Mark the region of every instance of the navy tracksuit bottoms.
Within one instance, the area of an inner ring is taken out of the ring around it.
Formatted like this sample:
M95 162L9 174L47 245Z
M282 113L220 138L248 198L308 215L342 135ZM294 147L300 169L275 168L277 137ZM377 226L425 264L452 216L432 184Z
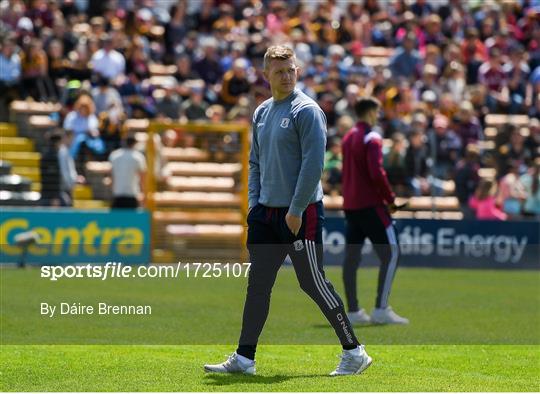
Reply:
M346 234L347 247L343 270L343 278L348 308L349 313L360 310L357 295L357 270L361 260L362 249L367 237L373 245L374 250L381 263L379 272L377 294L375 306L379 308L386 308L395 274L398 266L399 250L398 238L389 213L386 207L381 206L345 211L347 227Z
M290 257L301 289L315 301L334 329L344 348L351 349L359 345L344 309L343 303L331 284L325 277L322 262L323 247L322 242L322 229L324 218L324 211L322 201L309 205L303 214L301 229L296 237L289 229L285 220L288 208L272 208L259 204L252 208L248 216L248 233L247 244L251 264L248 281L247 293L244 307L242 329L237 353L254 360L256 346L269 312L271 291L279 269L288 254Z

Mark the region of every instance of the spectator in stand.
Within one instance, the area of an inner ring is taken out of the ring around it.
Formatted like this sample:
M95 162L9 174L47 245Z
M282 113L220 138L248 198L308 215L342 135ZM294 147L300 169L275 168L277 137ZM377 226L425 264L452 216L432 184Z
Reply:
M64 121L63 128L74 132L74 138L70 148L70 154L76 161L82 165L88 158L87 156L91 153L98 156L104 154L105 150L105 146L100 136L98 119L95 113L95 106L91 97L87 94L83 94L77 100L74 105L74 110L68 113ZM78 160L79 154L81 154L83 160Z
M153 90L148 81L143 79L143 75L141 75L136 72L132 72L128 74L128 79L120 86L119 91L122 98L123 105L129 118L153 118L156 114L155 102L151 92Z
M465 218L471 218L474 216L471 211L468 205L469 200L478 186L480 180L478 172L480 168L480 153L478 147L473 144L468 144L465 149L465 157L456 164L455 185L456 195L459 201L461 209Z
M411 10L417 17L421 18L429 15L432 14L433 10L432 5L426 0L418 0L411 5Z
M451 93L443 93L440 99L438 109L438 113L445 115L448 119L453 120L456 115L459 109L458 104L461 101L455 101Z
M25 16L20 18L16 25L16 34L18 38L17 44L22 47L27 43L33 38L35 37L35 33L34 26L30 18Z
M442 68L445 62L445 58L441 54L441 48L435 45L429 43L426 47L425 55L423 61L423 66L431 65L435 67L436 71L436 75L438 75L442 72Z
M414 46L418 49L423 53L425 49L425 35L424 31L420 25L419 21L411 11L406 10L403 14L401 19L402 21L401 27L398 28L395 34L395 44L403 44L404 40L409 33L414 40Z
M111 36L105 33L100 39L102 48L100 49L92 55L90 62L94 72L108 78L114 84L116 84L118 79L125 73L126 65L124 56L113 47L113 42Z
M467 84L473 85L478 82L478 70L483 63L488 61L489 57L488 52L483 42L478 38L478 30L473 27L469 27L466 32L465 40L461 44L461 52L463 61L466 67Z
M108 78L103 76L99 76L96 87L92 89L92 98L95 104L96 112L98 116L103 112L114 111L118 113L117 116L124 111L120 95L116 89L110 86L110 82Z
M341 183L342 163L341 144L341 140L339 137L335 137L329 140L328 144L328 148L325 154L322 181L325 194L335 195L341 193Z
M435 97L435 102L438 102L440 98L442 93L441 88L437 80L438 76L437 67L431 64L424 65L422 72L422 79L418 80L414 85L414 89L416 98L416 101L421 101L422 96L426 91L430 91L434 93Z
M520 163L519 161L510 159L507 165L508 173L500 179L496 202L498 206L502 207L503 211L511 217L518 217L521 213L523 203L527 197L527 192L520 179L519 173Z
M120 148L121 141L124 133L125 112L119 112L113 109L113 110L106 112L102 112L99 116L99 127L100 135L105 145L105 151L102 157L107 157L113 151Z
M409 191L415 196L420 196L425 194L429 194L430 188L427 178L429 169L428 166L428 153L427 148L424 142L425 135L420 130L413 130L409 136L409 145L406 152L405 159L405 169Z
M220 63L219 64L218 43L214 37L204 39L201 45L202 49L202 55L193 65L193 67L209 87L212 88L219 83L223 75Z
M446 180L452 177L452 172L458 160L461 149L461 143L459 138L454 131L450 130L448 119L443 115L435 115L433 123L433 129L428 132L428 141L430 154L433 164L432 171L435 178Z
M90 67L90 57L91 55L88 46L88 41L86 38L82 38L77 45L73 51L68 54L68 79L83 81L81 80L89 80L92 75L92 71Z
M222 57L220 63L224 72L228 71L233 68L234 61L241 58L245 60L247 64L246 68L251 70L252 63L245 57L246 51L246 45L242 42L233 42L229 52L225 51L224 54L228 53L229 54Z
M489 52L490 51L495 48L497 48L503 56L509 56L512 47L516 44L514 40L510 37L510 32L506 26L501 26L497 32L492 36L486 39L485 44Z
M327 58L324 62L325 69L332 69L336 68L340 69L341 78L345 79L349 71L346 67L349 66L354 62L354 58L350 57L348 63L345 67L340 68L344 58L345 54L345 50L343 46L337 44L333 44L328 47L327 52ZM305 59L299 59L305 64L310 64L314 58L311 55L311 50L309 50L309 54L305 55ZM361 49L361 43L358 47Z
M455 132L460 138L462 147L472 143L474 144L483 139L483 130L478 119L475 114L472 104L468 101L465 101L460 104L458 115L459 122L458 123Z
M110 208L128 208L133 209L139 207L140 203L144 202L145 185L146 163L145 157L135 149L136 139L132 136L128 136L125 142L125 146L111 153L109 157L112 167L111 171L113 200Z
M44 101L54 94L54 89L48 75L48 63L47 56L42 47L42 43L40 39L35 38L25 45L21 55L22 79L22 83L23 97L31 97L35 100L40 100Z
M529 112L529 116L533 118L540 119L540 92L535 95L535 99L533 100L534 104L530 109Z
M316 88L317 90L317 85L314 78L314 72L312 71L308 71L302 78L297 85L300 90L311 98L315 100L317 99L317 95Z
M469 200L469 206L475 213L476 219L483 220L507 220L507 215L496 206L495 199L495 184L492 180L482 179L479 184L473 196Z
M44 40L44 47L48 50L51 43L56 40L60 42L62 47L62 53L63 57L67 57L68 53L75 49L78 39L73 32L68 29L66 22L63 17L56 16L53 23L52 35Z
M58 160L61 179L60 184L61 195L60 193L60 201L62 206L73 206L73 198L72 194L74 186L78 183L84 183L86 179L82 176L79 176L76 170L75 162L69 152L69 149L73 141L73 131L69 130L64 133L58 151Z
M421 111L416 111L412 116L410 125L409 134L414 131L418 132L422 137L422 142L426 142L427 129L428 125L428 120L425 114Z
M465 95L467 85L466 81L465 72L463 65L456 61L452 61L447 67L444 72L444 76L442 80L442 90L449 92L452 96L455 102L460 102ZM482 100L482 105L484 102Z
M126 72L129 73L133 72L140 76L143 80L150 77L149 63L150 59L145 51L143 42L140 38L133 41L131 46L126 54L127 63L126 68Z
M538 103L538 97L540 94L540 66L537 66L531 74L526 88L526 94L525 105L529 107L536 107ZM530 115L535 117L540 118L540 111L535 111L531 108Z
M387 174L388 180L395 190L397 195L403 195L407 187L407 180L405 164L406 144L406 139L403 133L396 132L391 136L392 143L389 150L384 152L383 164Z
M491 112L494 112L508 109L509 101L508 78L503 68L503 61L501 51L496 46L490 50L490 55L489 60L481 65L478 71L478 82L487 87L487 99L486 104Z
M166 83L160 91L155 91L154 96L159 92L159 96L156 99L156 105L157 117L163 117L175 120L178 120L180 117L180 112L181 100L180 96L176 93L175 88L173 84Z
M48 75L54 87L54 93L53 100L57 101L61 94L63 86L65 85L69 70L69 62L65 57L63 53L63 46L62 41L56 39L51 41L47 49L48 69Z
M206 119L206 112L209 106L208 102L204 101L204 82L200 80L199 81L195 81L190 84L190 97L182 103L181 108L181 116L185 122L190 121L202 120Z
M359 96L360 90L357 84L348 84L345 90L345 97L342 98L336 103L335 108L336 115L340 117L344 116L348 116L354 118L355 115L354 106Z
M343 79L357 84L361 86L364 86L374 74L374 69L370 66L365 64L362 59L363 48L361 42L355 40L350 47L351 56L347 56L339 65L340 74Z
M40 162L40 169L42 189L41 190L41 205L57 207L63 205L61 185L61 176L59 160L59 151L62 141L62 136L60 132L55 132L48 137L48 145L41 157Z
M415 36L411 33L407 33L402 44L395 52L390 61L390 69L394 78L398 78L402 77L407 79L411 79L418 76L420 69L422 60L419 53L415 48L416 42Z
M15 50L15 40L11 37L6 37L2 42L2 46L0 50L0 91L2 91L0 98L0 121L6 121L9 116L9 105L18 95L18 91L20 87L21 67L20 57Z
M176 61L177 70L174 75L174 76L180 85L178 89L179 94L181 95L182 99L186 99L189 97L190 91L185 83L189 81L200 80L200 76L196 71L192 69L191 59L188 55L184 54L178 57Z
M341 138L343 138L348 131L354 126L354 121L352 117L345 115L340 117L339 117L336 123L336 127L328 130L328 136L331 137L335 136Z
M165 59L166 63L172 63L182 42L188 31L187 16L187 5L186 1L179 1L178 3L171 6L169 10L170 19L168 23L166 24L164 33L165 51Z
M427 16L425 20L425 45L434 45L438 47L443 47L446 43L447 39L444 35L441 30L442 26L442 21L440 17L436 14L432 14Z
M540 157L540 121L537 117L530 120L529 127L529 135L525 141L525 145L531 154L532 158Z
M510 49L510 62L503 65L503 70L506 74L508 79L508 84L510 104L509 112L512 114L522 113L524 110L525 101L527 92L527 83L530 73L530 69L525 59L525 53L522 47L516 45Z
M231 108L238 103L239 98L244 95L250 92L250 83L248 79L248 64L247 60L243 58L239 58L234 61L232 69L226 72L223 78L221 93L221 99L227 108Z
M334 127L335 123L337 119L336 109L336 105L337 97L332 93L324 93L319 99L319 104L321 108L325 114L327 122L329 128Z
M497 154L498 170L499 178L505 175L510 171L509 165L518 165L518 171L521 175L526 172L526 165L530 162L531 154L525 145L525 139L520 130L515 124L509 124L508 127L509 139L508 143L500 146Z
M526 195L526 199L524 203L523 210L524 215L529 216L533 216L540 217L540 157L536 157L533 165L526 174L522 175L520 181L523 185L525 189Z

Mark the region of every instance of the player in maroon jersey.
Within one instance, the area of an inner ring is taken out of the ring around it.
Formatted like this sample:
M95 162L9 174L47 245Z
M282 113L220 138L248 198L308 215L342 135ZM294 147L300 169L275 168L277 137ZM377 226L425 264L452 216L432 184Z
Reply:
M345 136L342 143L343 167L342 173L344 208L347 225L347 246L343 272L343 277L348 307L348 315L351 322L372 322L382 324L407 324L409 320L396 314L388 304L388 300L398 261L399 249L396 232L393 226L390 214L396 211L395 197L387 178L383 165L382 148L382 136L374 127L377 121L380 103L376 98L359 98L355 105L355 111L359 121ZM361 258L361 250L366 238L369 238L381 262L375 308L370 316L358 306L356 283L357 268Z

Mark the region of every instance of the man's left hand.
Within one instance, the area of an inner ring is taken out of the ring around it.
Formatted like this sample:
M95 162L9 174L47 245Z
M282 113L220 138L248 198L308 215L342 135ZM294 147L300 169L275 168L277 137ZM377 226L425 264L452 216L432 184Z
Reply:
M302 217L295 216L290 214L291 213L287 213L285 219L287 225L292 233L296 236L297 236L299 231L302 224Z

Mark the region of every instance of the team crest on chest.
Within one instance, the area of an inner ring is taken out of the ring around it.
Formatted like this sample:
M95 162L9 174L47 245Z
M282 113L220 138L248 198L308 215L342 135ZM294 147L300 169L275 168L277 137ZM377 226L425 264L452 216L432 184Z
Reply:
M285 128L287 128L289 126L290 120L289 118L282 118L280 125L280 127Z

